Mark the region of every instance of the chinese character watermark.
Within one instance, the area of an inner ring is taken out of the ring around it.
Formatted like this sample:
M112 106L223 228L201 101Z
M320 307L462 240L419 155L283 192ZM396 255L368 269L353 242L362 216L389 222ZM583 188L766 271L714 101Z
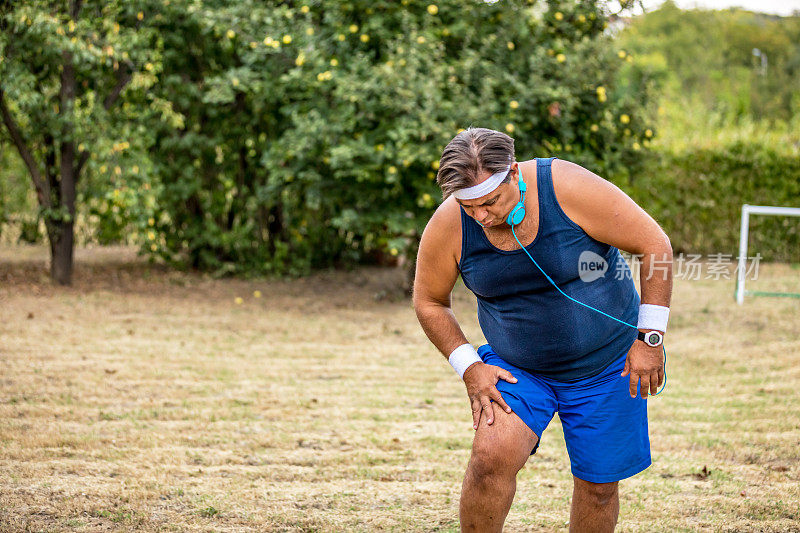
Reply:
M611 269L603 257L591 251L584 251L579 258L579 275L584 282L590 282L604 277L608 272L615 280L630 279L641 279L648 280L654 278L666 279L671 271L674 279L691 280L729 280L737 278L739 267L739 257L731 254L719 253L708 254L705 258L700 254L679 254L671 261L662 257L651 256L646 262L644 255L621 252L624 261L618 261ZM745 279L758 280L759 265L762 257L759 253L754 256L745 257ZM641 269L646 268L646 273Z

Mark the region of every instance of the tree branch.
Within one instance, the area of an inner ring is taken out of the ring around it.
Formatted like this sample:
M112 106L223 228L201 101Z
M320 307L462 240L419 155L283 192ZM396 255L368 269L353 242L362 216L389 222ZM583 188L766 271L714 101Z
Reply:
M117 82L113 90L105 99L103 104L105 109L108 110L113 106L123 89L132 78L132 74L133 64L127 60L124 64L127 69L120 69L117 73Z
M48 182L43 179L41 172L32 155L4 100L4 91L0 88L0 112L2 115L3 121L20 155L27 167L29 171L37 193L37 197L40 205L45 208L51 208L50 186Z
M128 61L124 63L125 69L120 69L117 73L117 82L114 88L108 96L104 100L103 105L105 110L108 111L118 99L122 91L132 78L132 74L133 64ZM78 179L81 171L90 156L89 152L84 150L80 154L75 170L76 179Z
M77 180L75 174L75 156L74 125L71 118L62 123L62 137L60 145L60 183L61 205L67 208L70 216L75 217L75 186ZM72 112L75 96L76 76L71 52L63 51L62 56L64 62L61 75L60 106L62 113Z
M76 165L75 170L75 174L76 180L79 179L81 170L90 156L88 151L85 150L80 152L80 157Z
M82 5L82 0L72 0L70 10L70 15L73 20L77 21L79 13L81 9Z

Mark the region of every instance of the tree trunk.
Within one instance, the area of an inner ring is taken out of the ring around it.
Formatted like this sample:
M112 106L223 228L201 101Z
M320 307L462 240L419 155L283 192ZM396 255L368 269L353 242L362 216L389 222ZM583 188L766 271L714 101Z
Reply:
M61 285L70 285L72 280L74 247L74 223L71 221L68 222L61 220L50 222L50 228L48 232L51 256L50 274L53 281Z
M51 262L51 278L60 285L71 285L73 266L74 224L76 212L75 206L76 194L76 162L74 141L72 137L74 133L72 122L66 121L62 128L62 136L60 148L60 175L59 192L62 212L53 223L54 231L50 232ZM61 112L70 117L75 94L76 80L72 54L67 51L62 52L64 63L62 70L60 96ZM81 3L76 1L73 5L74 12Z

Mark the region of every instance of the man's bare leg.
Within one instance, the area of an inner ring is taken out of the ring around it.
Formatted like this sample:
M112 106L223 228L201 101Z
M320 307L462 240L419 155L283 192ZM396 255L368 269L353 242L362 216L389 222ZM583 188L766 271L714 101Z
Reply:
M619 512L619 505L618 482L596 484L574 477L574 486L570 517L570 525L569 532L574 533L606 533L614 531Z
M491 426L486 423L487 418L482 416L473 442L472 453L463 483L460 504L461 532L476 531L485 532L502 531L503 524L511 506L516 488L516 475L526 462L539 438L531 430L515 413L507 414L494 403L494 421Z

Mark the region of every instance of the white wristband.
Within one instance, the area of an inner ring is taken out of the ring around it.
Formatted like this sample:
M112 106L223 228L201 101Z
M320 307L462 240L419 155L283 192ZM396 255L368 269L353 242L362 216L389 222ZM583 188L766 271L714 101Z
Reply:
M662 306L649 304L640 304L639 311L637 329L648 329L657 330L665 333L666 331L670 308Z
M449 356L448 361L461 378L463 379L464 372L473 364L482 361L474 347L470 344L467 343L460 346L453 350Z

